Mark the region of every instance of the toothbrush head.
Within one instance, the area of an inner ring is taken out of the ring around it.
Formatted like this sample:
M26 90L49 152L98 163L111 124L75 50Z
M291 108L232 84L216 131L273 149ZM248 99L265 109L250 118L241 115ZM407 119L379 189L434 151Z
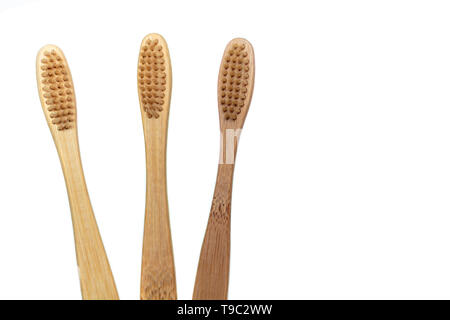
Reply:
M39 52L37 58L37 78L39 94L42 106L48 123L50 128L60 131L69 130L76 126L76 102L72 79L69 67L62 50L56 46L52 45L45 45Z
M138 69L138 88L141 110L146 119L157 119L165 112L167 113L170 106L171 90L171 83L172 79L170 58L167 43L161 35L153 33L148 35L143 39L140 50Z
M251 102L254 84L254 78L255 68L253 46L246 40L241 38L237 38L230 41L225 49L220 68L218 83L218 100L221 129L238 129L242 128Z

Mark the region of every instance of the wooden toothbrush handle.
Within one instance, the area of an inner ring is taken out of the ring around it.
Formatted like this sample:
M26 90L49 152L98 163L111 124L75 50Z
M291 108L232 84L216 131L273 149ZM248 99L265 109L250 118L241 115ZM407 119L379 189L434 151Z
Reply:
M223 300L227 299L229 275L230 253L230 227L232 187L234 168L234 164L219 164L216 184L209 219L201 251L197 272L193 296L193 300Z
M88 193L83 172L77 143L72 141L74 143L62 144L65 146L69 145L72 147L58 148L63 170L68 194L71 211L74 232L76 252L82 295L83 299L90 300L117 300L119 298L112 273L93 212Z
M154 134L149 136L146 153L147 157L147 179L146 202L142 259L140 296L142 300L177 300L175 270L169 216L166 179L166 157L165 142L158 141L158 136Z

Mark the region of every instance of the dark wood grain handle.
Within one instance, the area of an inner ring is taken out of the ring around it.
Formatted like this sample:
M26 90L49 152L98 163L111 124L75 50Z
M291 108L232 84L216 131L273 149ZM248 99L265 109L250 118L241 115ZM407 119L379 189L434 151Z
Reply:
M206 232L203 243L200 256L194 290L193 299L198 300L222 300L227 299L229 275L230 251L230 227L232 188L234 164L219 164L216 185Z

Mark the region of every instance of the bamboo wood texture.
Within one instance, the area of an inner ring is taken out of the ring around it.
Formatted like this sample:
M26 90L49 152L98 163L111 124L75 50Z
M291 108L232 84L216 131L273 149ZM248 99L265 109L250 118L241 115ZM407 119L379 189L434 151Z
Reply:
M213 199L207 227L200 255L193 296L194 300L222 300L227 299L228 293L230 254L230 238L231 204L234 165L240 133L244 123L251 101L254 83L254 55L252 45L245 39L237 38L229 42L225 50L219 72L218 87L219 114L221 137L219 165Z
M167 45L163 37L157 34L149 34L142 41L138 67L138 89L144 133L146 157L146 200L142 260L140 297L144 300L172 300L177 299L175 270L170 226L168 205L166 175L166 152L168 121L170 105L172 81L170 57Z
M75 242L77 261L82 295L83 299L92 300L114 300L119 299L112 273L93 212L88 193L82 167L79 149L76 121L76 104L71 75L67 62L62 51L57 46L47 45L40 50L37 57L37 76L39 95L45 116L56 146L64 175L71 211Z

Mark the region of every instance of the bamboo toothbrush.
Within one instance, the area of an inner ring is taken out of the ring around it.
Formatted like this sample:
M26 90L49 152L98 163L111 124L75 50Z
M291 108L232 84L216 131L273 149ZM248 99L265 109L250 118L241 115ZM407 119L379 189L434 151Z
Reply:
M90 201L83 172L79 150L78 137L76 121L76 102L72 79L68 64L63 53L57 46L47 45L40 50L37 57L37 78L39 94L43 110L57 149L64 175L70 204L74 233L78 268L83 299L94 300L113 300L118 299L118 295L113 277L98 229Z
M222 300L227 299L229 275L230 243L230 222L232 187L235 157L238 145L239 136L243 126L251 101L254 83L254 55L252 46L246 39L236 38L229 42L225 50L221 64L218 81L218 101L221 137L220 154L217 177L213 200L207 227L201 251L193 295L193 299L207 299Z
M170 300L177 299L174 260L173 255L168 206L166 179L166 155L167 133L172 84L171 63L167 43L160 34L149 34L143 40L141 45L138 66L138 89L145 140L147 181L146 201L142 261L140 298L144 300Z

